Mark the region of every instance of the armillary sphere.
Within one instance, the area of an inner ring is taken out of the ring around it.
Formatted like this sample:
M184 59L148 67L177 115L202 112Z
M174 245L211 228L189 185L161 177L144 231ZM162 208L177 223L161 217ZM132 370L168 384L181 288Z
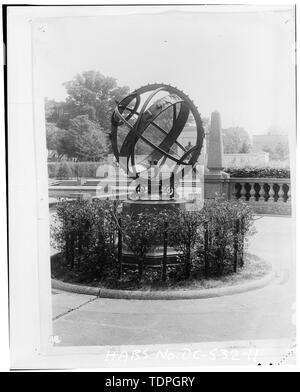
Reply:
M139 174L150 164L155 164L158 168L166 164L173 164L173 172L179 173L178 168L186 166L192 167L196 164L202 149L204 134L201 117L194 103L186 94L174 87L163 84L149 84L134 91L117 104L112 116L111 140L113 152L117 160L126 172ZM193 144L185 146L179 141L190 123L194 124L195 135Z

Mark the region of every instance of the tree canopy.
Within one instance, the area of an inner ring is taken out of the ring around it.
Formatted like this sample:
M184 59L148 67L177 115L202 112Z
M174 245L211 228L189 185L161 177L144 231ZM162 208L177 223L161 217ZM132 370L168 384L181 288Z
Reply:
M267 145L262 147L262 150L269 153L269 157L274 160L284 161L289 158L289 149L288 142L279 142L274 146L272 147Z
M66 87L67 96L64 102L46 99L45 102L45 109L47 140L47 149L56 150L59 156L63 155L80 160L99 160L102 156L108 152L110 148L107 136L110 130L110 120L115 104L128 94L129 88L125 86L123 87L118 86L115 78L107 77L96 71L87 71L77 75L71 80L62 84Z
M82 115L70 120L69 129L61 131L58 137L58 152L70 158L75 158L80 161L98 161L107 153L108 149L107 136L103 131L103 130L96 122L89 120L88 115Z
M110 118L116 102L120 101L124 97L129 93L129 87L120 87L118 86L115 78L110 77L106 77L99 72L93 71L88 71L77 75L70 81L64 83L68 95L66 101L66 107L69 117L72 118L78 115L87 114L90 120L98 122L105 131L110 131Z

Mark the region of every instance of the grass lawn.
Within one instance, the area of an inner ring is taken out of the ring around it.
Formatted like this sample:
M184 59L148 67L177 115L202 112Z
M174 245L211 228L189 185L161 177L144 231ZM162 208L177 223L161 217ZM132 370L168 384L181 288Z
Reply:
M167 282L165 283L160 281L160 270L158 267L155 272L146 272L146 277L140 282L135 281L130 274L124 274L122 280L118 281L112 280L108 282L102 282L91 276L91 274L75 271L71 271L66 268L60 255L55 255L51 261L51 277L65 282L103 288L109 288L129 290L141 290L145 291L156 290L194 290L227 287L244 283L263 278L271 271L271 265L267 262L254 255L246 253L244 267L239 269L237 273L228 273L227 275L205 279L203 277L197 278L192 278L186 281L176 282Z

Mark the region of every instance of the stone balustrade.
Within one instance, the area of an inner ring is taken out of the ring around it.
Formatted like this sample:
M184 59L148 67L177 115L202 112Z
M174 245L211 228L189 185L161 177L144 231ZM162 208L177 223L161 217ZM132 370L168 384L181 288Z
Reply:
M223 195L230 200L240 200L251 204L255 212L259 214L291 215L291 186L290 179L286 178L222 178L206 175L204 183L204 199L214 198L219 195ZM74 197L79 194L83 197L92 197L96 195L97 181L94 183L88 183L88 185L74 186L63 186L56 184L49 187L49 196L54 198L61 197ZM121 194L126 196L126 190L122 188ZM104 199L108 196L104 194Z
M286 178L229 178L229 199L235 199L250 203L253 207L256 213L267 214L291 215L291 184L290 179Z

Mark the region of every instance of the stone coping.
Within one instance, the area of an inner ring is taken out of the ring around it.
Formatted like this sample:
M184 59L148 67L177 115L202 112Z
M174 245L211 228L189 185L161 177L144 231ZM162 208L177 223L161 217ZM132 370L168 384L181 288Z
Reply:
M158 290L118 290L87 286L62 282L62 281L56 279L52 279L52 288L54 289L81 294L93 295L102 298L121 299L144 300L172 300L195 299L203 299L237 294L262 288L272 282L276 275L273 270L262 278L253 280L240 284L220 288L202 289Z

